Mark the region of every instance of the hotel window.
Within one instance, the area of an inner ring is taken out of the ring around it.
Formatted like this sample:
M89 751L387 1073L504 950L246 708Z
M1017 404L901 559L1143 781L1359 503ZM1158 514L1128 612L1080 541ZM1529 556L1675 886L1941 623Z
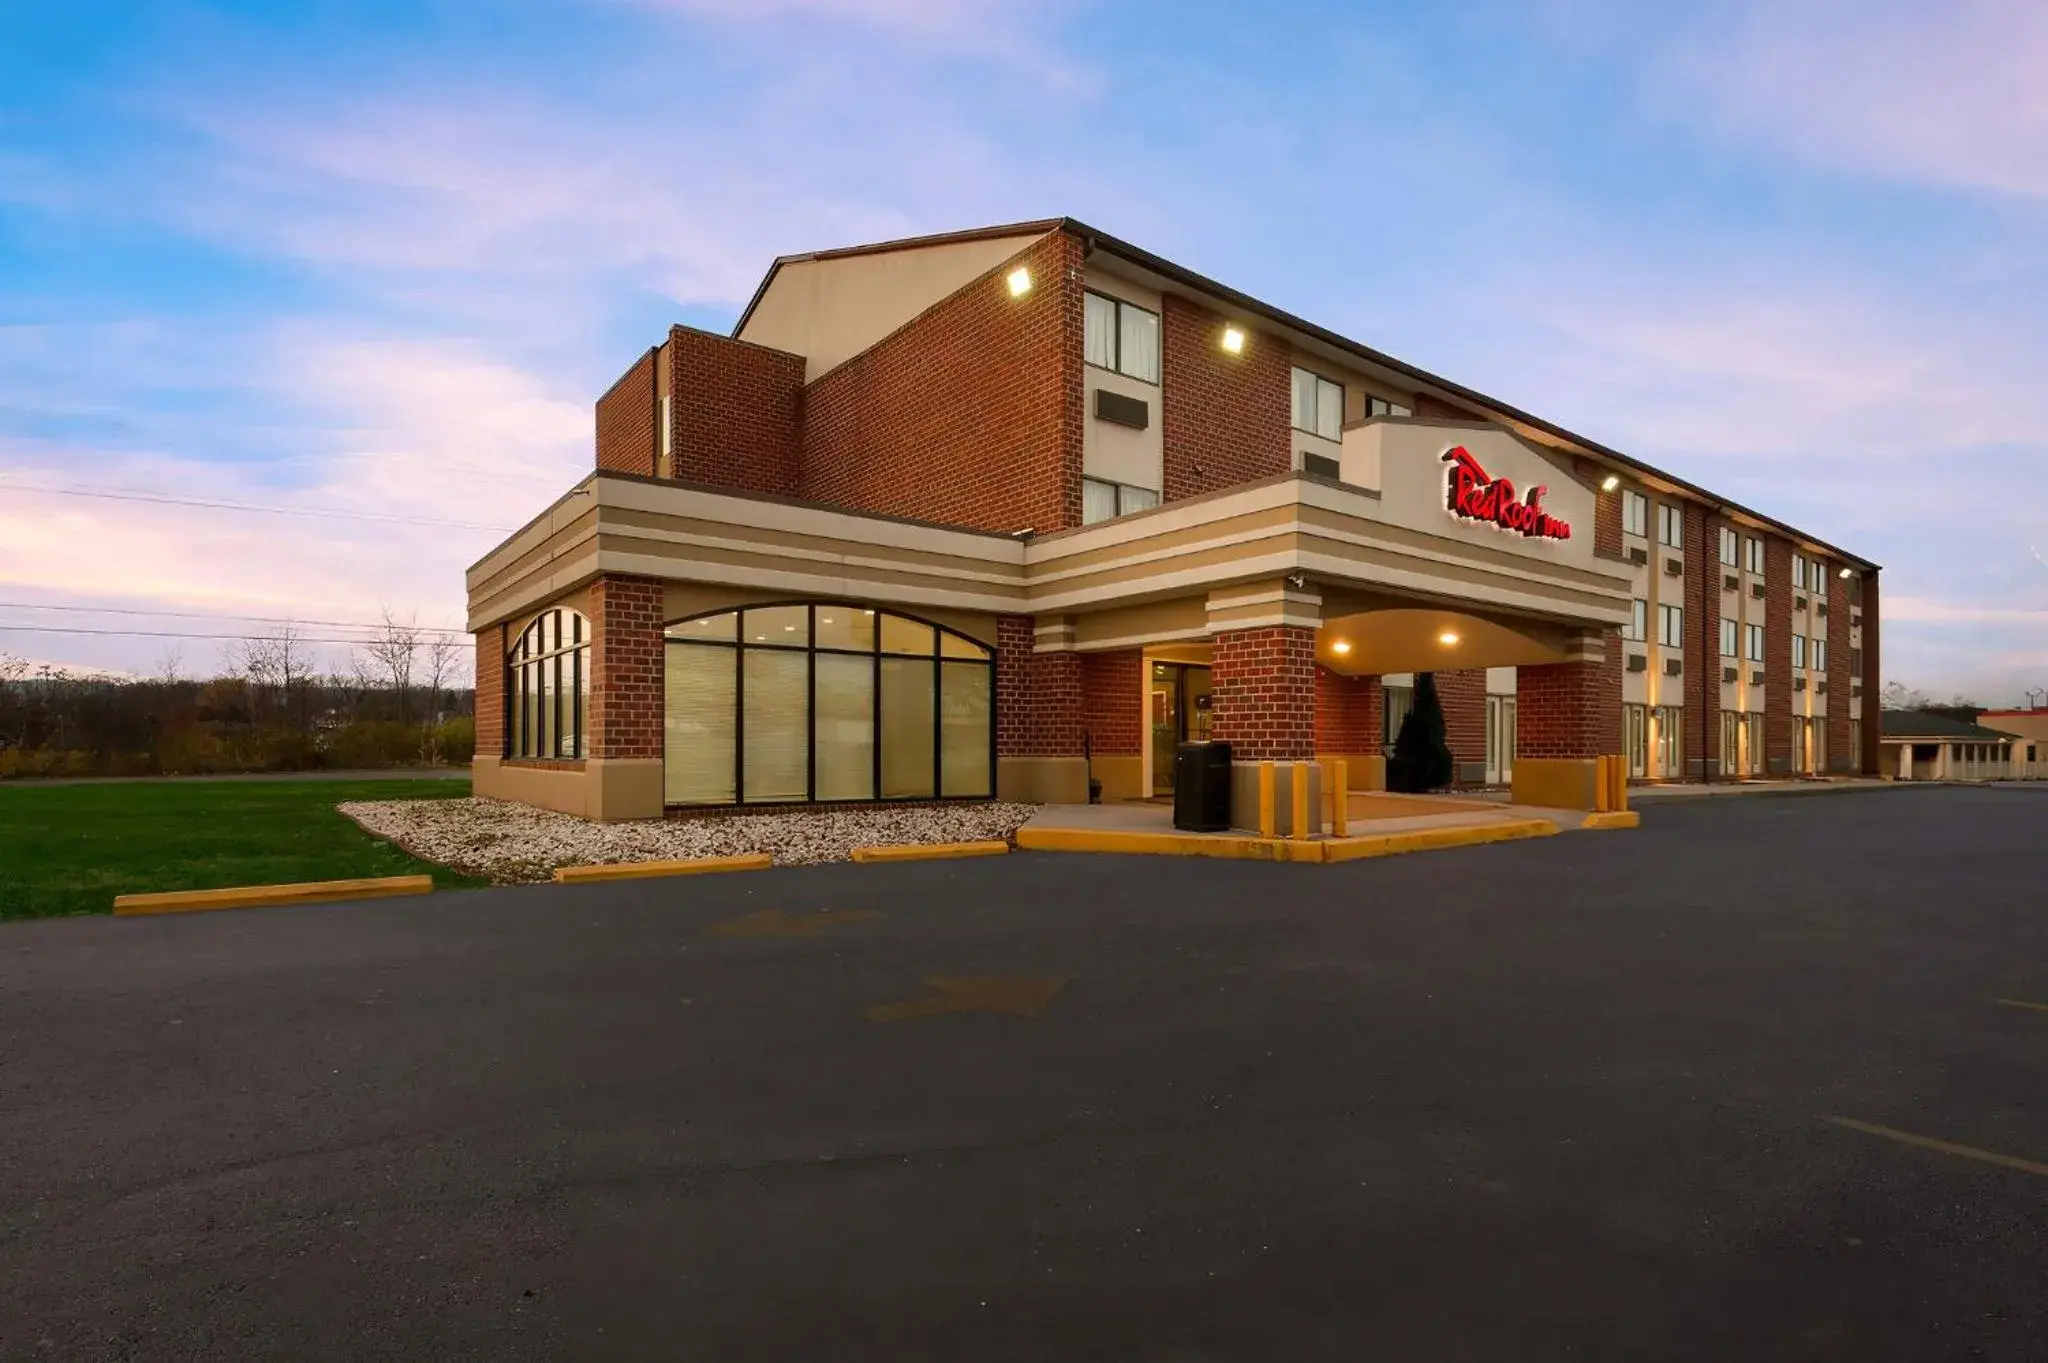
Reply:
M1659 636L1658 641L1662 646L1675 648L1682 647L1683 639L1683 615L1681 607L1672 605L1659 605Z
M1644 641L1647 637L1647 621L1648 603L1642 599L1634 599L1631 603L1630 621L1623 627L1623 638L1632 641Z
M542 612L523 632L508 657L508 726L504 751L507 757L530 759L580 759L585 756L589 705L590 627L585 617L575 610L553 609Z
M1719 558L1721 563L1729 567L1737 567L1739 552L1739 537L1733 529L1724 526L1719 529Z
M993 792L993 654L987 646L944 628L886 611L822 602L728 610L671 624L665 629L664 786L667 804L696 805L989 797Z
M1344 415L1344 386L1308 370L1297 367L1292 370L1292 422L1294 429L1329 440L1341 440Z
M1152 490L1091 478L1083 478L1083 524L1091 524L1155 507L1160 503L1158 493Z
M1815 637L1810 641L1811 661L1812 670L1824 673L1827 669L1827 644L1825 638Z
M1682 708L1675 706L1660 706L1655 710L1656 728L1656 749L1659 774L1667 778L1679 777L1683 773Z
M1658 508L1659 530L1659 538L1661 543L1669 547L1683 549L1683 512L1679 505L1660 503Z
M1795 592L1807 590L1809 583L1809 575L1807 571L1807 562L1803 555L1795 553L1791 558L1791 578Z
M1761 624L1747 624L1745 628L1745 655L1748 660L1754 662L1764 662L1765 631Z
M1365 408L1367 417L1386 416L1405 418L1413 415L1410 407L1375 397L1367 397Z
M1624 705L1625 750L1629 776L1647 777L1647 712L1645 706L1633 703Z
M1091 291L1085 295L1084 356L1086 363L1150 383L1160 382L1160 315L1128 302Z
M1719 623L1720 647L1721 656L1732 659L1738 656L1738 621L1723 617Z
M1746 567L1748 572L1761 576L1765 571L1765 559L1763 542L1759 537L1745 537Z
M1824 598L1827 594L1827 583L1829 575L1828 566L1824 561L1815 561L1812 566L1812 593L1818 598Z
M1383 724L1382 728L1384 753L1391 758L1402 725L1413 708L1413 684L1403 684L1385 683L1382 689Z
M1647 537L1648 499L1637 492L1625 490L1622 497L1623 527L1625 533Z
M1794 633L1791 637L1791 667L1796 670L1803 670L1806 665L1806 636Z

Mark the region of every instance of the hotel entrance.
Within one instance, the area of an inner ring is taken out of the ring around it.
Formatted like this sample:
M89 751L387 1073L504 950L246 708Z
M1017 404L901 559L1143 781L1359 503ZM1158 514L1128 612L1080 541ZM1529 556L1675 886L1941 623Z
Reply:
M1148 709L1151 737L1152 790L1155 795L1170 795L1173 790L1175 755L1179 742L1209 740L1211 719L1211 668L1205 665L1153 661L1149 666Z

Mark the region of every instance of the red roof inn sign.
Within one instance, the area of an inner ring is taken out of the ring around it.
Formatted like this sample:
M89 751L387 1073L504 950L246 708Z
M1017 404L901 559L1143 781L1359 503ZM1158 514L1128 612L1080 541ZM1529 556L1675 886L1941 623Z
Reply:
M1551 516L1541 505L1547 488L1541 484L1531 488L1524 499L1518 500L1512 480L1492 477L1463 445L1449 448L1441 457L1449 466L1447 474L1447 506L1450 513L1461 518L1486 522L1527 537L1568 540L1572 531L1569 523Z

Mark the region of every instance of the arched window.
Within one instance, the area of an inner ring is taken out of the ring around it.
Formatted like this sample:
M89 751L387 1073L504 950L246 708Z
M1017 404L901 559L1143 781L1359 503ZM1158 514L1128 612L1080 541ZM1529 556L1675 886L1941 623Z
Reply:
M886 610L822 602L752 607L691 618L666 627L665 671L665 786L667 803L688 805L990 797L994 792L993 653L987 646L954 631Z
M507 757L576 760L586 756L590 684L590 625L582 614L569 608L543 611L522 633L508 657Z

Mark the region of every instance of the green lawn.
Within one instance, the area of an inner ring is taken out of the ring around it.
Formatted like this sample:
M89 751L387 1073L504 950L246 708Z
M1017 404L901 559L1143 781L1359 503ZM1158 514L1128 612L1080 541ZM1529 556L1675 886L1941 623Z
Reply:
M115 894L430 872L443 887L483 883L412 858L389 843L372 838L335 811L335 804L354 800L455 798L469 795L468 779L382 781L151 781L69 786L0 785L0 919L110 912Z

